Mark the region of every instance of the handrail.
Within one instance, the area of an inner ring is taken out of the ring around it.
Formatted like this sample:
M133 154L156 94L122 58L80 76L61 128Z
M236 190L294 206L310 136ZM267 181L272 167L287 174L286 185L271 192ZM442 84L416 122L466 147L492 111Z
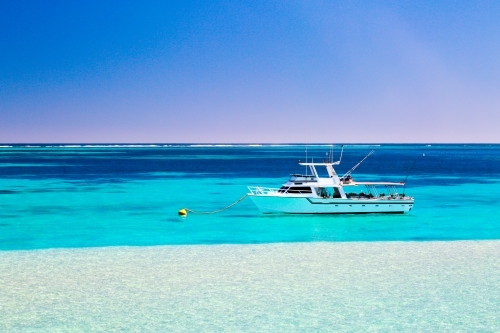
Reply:
M309 175L295 174L289 174L293 177L297 177L306 178L316 179L317 177L313 175Z
M299 190L292 190L295 192L289 192L290 187L286 188L288 189L273 188L256 186L247 186L247 187L252 195L259 194L263 195L274 194L311 194L311 192L303 192Z
M274 188L255 186L250 186L246 187L248 188L251 194L265 194L278 193L279 188Z

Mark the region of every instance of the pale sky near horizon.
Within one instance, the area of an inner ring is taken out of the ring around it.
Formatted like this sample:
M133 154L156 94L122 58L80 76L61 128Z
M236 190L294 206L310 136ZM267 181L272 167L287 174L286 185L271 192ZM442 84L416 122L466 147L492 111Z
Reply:
M0 9L0 143L99 142L186 142L278 143L351 142L500 142L500 1L144 1L1 1Z

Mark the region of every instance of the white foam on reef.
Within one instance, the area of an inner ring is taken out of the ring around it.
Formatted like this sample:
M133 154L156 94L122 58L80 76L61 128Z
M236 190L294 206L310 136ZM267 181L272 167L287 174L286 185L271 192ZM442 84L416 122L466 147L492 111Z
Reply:
M113 145L85 145L82 147L89 148L140 148L157 147L161 147L160 145L148 144L149 145L139 144L115 144Z
M451 242L298 243L290 244L124 247L0 252L0 327L7 332L46 331L79 331L230 332L351 331L414 332L500 331L498 284L500 280L500 241L458 241Z
M227 144L191 144L187 146L190 147L232 147L235 145Z
M343 146L347 147L379 147L382 145L378 144L347 144Z
M188 147L307 147L331 147L331 144L259 144L80 144L66 144L64 145L20 145L16 147L27 148L78 148L138 148L161 147L181 147L179 148ZM365 144L357 145L345 145L343 146L360 147L379 147L382 145ZM0 148L11 148L15 146L10 145L0 145ZM337 144L333 146L341 146Z

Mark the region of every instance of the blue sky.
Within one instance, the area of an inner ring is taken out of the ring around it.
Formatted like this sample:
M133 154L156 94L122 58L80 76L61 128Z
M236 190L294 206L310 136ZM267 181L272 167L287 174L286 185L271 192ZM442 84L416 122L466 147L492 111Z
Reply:
M275 1L238 2L234 1L1 1L0 9L0 142L269 142L500 142L500 2L496 1Z

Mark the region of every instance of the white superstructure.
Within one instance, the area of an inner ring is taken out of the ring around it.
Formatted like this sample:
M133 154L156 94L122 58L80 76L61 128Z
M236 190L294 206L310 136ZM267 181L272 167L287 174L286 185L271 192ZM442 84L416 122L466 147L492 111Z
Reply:
M250 187L248 195L263 213L319 214L345 214L368 213L403 213L408 212L413 208L414 198L398 193L396 187L405 186L405 182L357 182L353 180L350 174L364 159L342 177L339 177L333 167L340 164L340 160L336 162L311 163L299 161L299 165L305 166L312 173L307 175L295 174L280 188ZM316 167L326 168L328 177L319 177ZM387 193L383 193L379 190L385 186ZM359 191L359 187L363 187L364 191Z

